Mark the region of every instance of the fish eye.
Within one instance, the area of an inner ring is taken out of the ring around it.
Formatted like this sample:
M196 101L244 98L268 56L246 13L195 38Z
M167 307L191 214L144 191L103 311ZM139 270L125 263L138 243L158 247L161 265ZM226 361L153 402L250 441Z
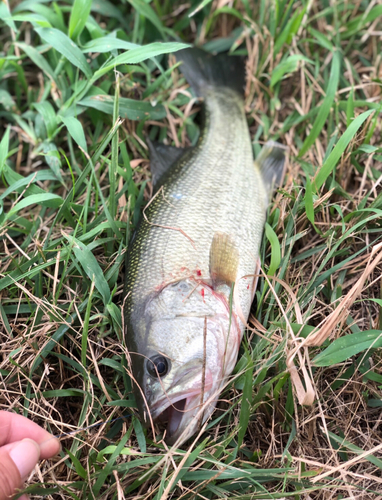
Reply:
M170 364L169 360L165 357L161 355L156 355L147 360L146 364L146 368L150 376L154 378L158 378L158 376L163 377L169 372L170 368Z

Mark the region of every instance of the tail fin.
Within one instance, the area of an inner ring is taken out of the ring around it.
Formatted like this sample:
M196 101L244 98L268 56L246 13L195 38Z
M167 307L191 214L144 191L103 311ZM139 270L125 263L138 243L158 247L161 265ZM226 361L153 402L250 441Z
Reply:
M198 96L204 96L204 90L208 87L228 87L236 91L243 96L245 81L245 69L244 58L236 56L230 56L225 53L213 55L201 49L195 48L188 48L180 51L176 53L177 60L182 62L181 69L185 77Z
M285 153L288 148L282 144L272 141L268 141L264 146L255 161L260 169L268 197L270 198L274 189L281 185L284 177Z

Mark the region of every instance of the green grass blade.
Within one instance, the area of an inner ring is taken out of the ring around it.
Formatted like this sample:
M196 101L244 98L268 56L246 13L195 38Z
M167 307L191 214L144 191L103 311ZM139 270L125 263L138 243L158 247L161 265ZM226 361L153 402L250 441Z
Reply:
M10 127L7 127L7 128L1 140L0 145L0 175L2 175L4 168L6 164L6 160L8 155L9 149L9 147Z
M21 48L34 63L37 67L41 69L46 75L54 81L56 81L56 76L52 68L47 60L37 49L22 42L18 42L16 45Z
M37 14L35 14L30 12L26 14L17 14L12 16L13 21L27 22L31 23L34 27L48 27L46 28L52 27L52 25L44 16Z
M335 340L323 351L312 360L312 364L316 366L331 366L340 363L357 354L372 348L378 348L382 347L382 330L369 330L343 336Z
M273 70L271 79L270 84L272 88L284 77L288 74L293 72L297 70L300 61L308 62L313 64L313 61L307 57L299 54L295 54L288 57L284 60Z
M280 264L281 260L281 252L280 243L276 234L271 226L267 222L265 225L265 230L266 236L270 243L271 247L271 259L269 267L268 272L267 271L268 276L273 276L278 268Z
M352 88L349 95L346 111L347 123L347 127L349 127L351 123L351 122L354 118L354 91Z
M311 27L308 28L308 29L310 33L314 36L319 44L323 47L330 52L334 52L334 47L325 34L322 33Z
M45 192L42 189L34 184L39 181L46 181L48 180L53 181L57 179L56 175L52 172L47 170L40 170L39 172L33 173L26 177L23 177L7 167L3 173L5 178L9 185L9 187L0 195L0 199L5 199L10 193L15 192L21 193L22 192L27 195L36 194L41 194ZM28 187L25 191L24 189L27 185Z
M118 156L119 134L118 129L112 139L111 154L111 161L109 165L109 181L110 185L109 200L109 207L112 217L115 218L117 217L117 206L116 202L117 180ZM119 118L119 110L120 84L119 77L120 76L116 75L116 81L114 97L113 122L116 123Z
M50 228L46 242L47 246L51 234L57 221L59 221L65 214L72 200L74 193L74 187L72 187L59 210ZM110 142L117 129L121 125L118 122L107 134L104 138L101 143L98 147L93 157L93 161L97 162L101 156L103 152ZM81 188L82 184L86 181L87 177L92 169L92 163L90 160L87 165L81 174L76 181L75 187L77 191Z
M133 8L138 13L150 21L157 29L164 40L166 37L165 33L166 31L161 21L151 6L147 3L142 0L127 0Z
M139 47L137 44L120 39L109 36L105 36L88 42L82 47L83 53L103 53L110 52L114 50L128 50L133 49Z
M103 469L99 474L96 482L92 489L92 492L95 498L97 498L101 489L104 485L107 480L108 475L111 471L115 461L121 452L130 436L130 433L126 433L121 439L117 446L116 446L114 451L108 459L106 465Z
M307 5L300 9L296 9L292 17L288 22L286 26L281 30L279 35L276 40L274 47L274 55L278 54L284 43L289 42L295 34L299 28L304 15L306 11Z
M361 448L340 437L329 431L328 432L329 437L339 444L343 447L354 453L358 455L364 454L364 450ZM363 458L368 461L377 467L382 471L382 460L372 455L367 455Z
M201 10L213 1L211 0L203 0L189 15L190 19L192 17Z
M1 2L0 7L0 19L5 22L8 26L14 33L18 33L18 30L16 26L9 10L8 3L9 2Z
M335 167L338 161L348 145L357 133L359 129L369 116L374 113L374 110L369 110L364 112L355 118L345 132L341 137L327 159L319 170L313 181L313 186L317 192L318 192Z
M63 199L59 195L48 193L39 194L28 196L19 202L11 208L7 215L7 219L15 214L21 210L27 207L34 205L40 205L52 207L57 208L63 203Z
M123 98L119 97L119 116L122 118L126 118L130 120L141 120L149 118L156 120L164 118L166 115L166 111L163 105L159 104L154 106L149 102L135 100L127 98ZM77 103L79 106L90 107L110 115L113 115L114 109L114 98L106 95L93 95L95 96L85 98Z
M337 90L339 81L342 56L339 51L334 51L333 56L331 70L325 97L322 103L319 107L319 111L308 136L307 136L299 153L300 157L305 154L315 141L319 135L321 133L332 107Z
M249 421L251 414L252 395L253 373L254 366L252 358L248 352L246 352L246 366L245 370L243 394L242 395L240 412L239 421L239 430L237 438L237 450L239 450L243 442L248 426Z
M101 269L95 257L88 247L77 239L70 235L64 234L64 236L70 243L75 256L88 277L93 282L96 288L101 295L105 306L110 302L111 298L110 289Z
M168 53L172 53L181 50L190 46L189 44L174 42L163 43L155 42L145 46L132 49L116 57L109 61L101 68L95 72L91 82L93 82L119 65L124 64L135 64L157 56Z
M48 139L51 139L55 133L57 129L57 118L56 113L51 103L47 101L35 103L34 104L35 109L39 112L43 119L46 127Z
M92 304L92 300L94 291L95 284L95 280L92 280L91 286L89 294L89 298L86 309L81 339L81 362L83 367L86 368L87 362L86 362L88 347L89 322L90 318ZM102 282L102 284L106 292L107 288L104 285Z
M92 0L74 0L70 16L68 34L69 38L73 39L77 39L81 34L86 24L91 8L92 4Z
M314 220L314 206L313 197L312 186L309 178L307 175L306 179L305 194L304 198L305 208L305 212L307 217L310 222L314 225L315 221Z
M85 136L82 124L77 118L73 117L68 117L58 116L62 121L66 127L70 135L77 144L87 153L87 145Z
M74 66L80 69L88 78L92 78L92 72L86 58L78 47L70 38L59 30L54 28L34 28L40 37L71 62Z

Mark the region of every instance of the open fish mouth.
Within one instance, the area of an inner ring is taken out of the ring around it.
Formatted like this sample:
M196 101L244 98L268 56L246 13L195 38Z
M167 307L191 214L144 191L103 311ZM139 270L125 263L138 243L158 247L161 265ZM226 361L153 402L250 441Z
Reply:
M209 368L205 368L203 377L200 376L201 367L194 368L194 366L190 369L183 367L182 375L180 379L175 379L169 388L161 394L159 398L151 402L150 407L150 411L153 421L165 430L165 442L172 445L182 435L184 440L196 431L202 422L205 420L204 415L210 415L207 409L210 405L206 403L214 386L214 376Z
M173 436L179 428L183 418L185 414L185 409L187 401L187 398L184 398L170 405L162 411L162 413L157 417L156 421L161 424L166 424L166 436L169 437Z
M167 399L166 407L163 403L157 411L153 411L153 420L161 426L165 428L165 439L166 443L171 444L175 443L179 436L185 432L185 436L191 435L199 425L201 419L197 417L200 407L200 394L188 394L175 401L170 401Z

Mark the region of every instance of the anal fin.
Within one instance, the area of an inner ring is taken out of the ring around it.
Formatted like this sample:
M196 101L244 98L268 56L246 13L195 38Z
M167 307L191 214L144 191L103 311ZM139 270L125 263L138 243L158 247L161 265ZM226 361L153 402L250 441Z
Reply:
M239 263L239 252L232 237L226 233L216 232L213 237L210 249L210 273L214 287L222 283L226 284L230 286L236 281Z

